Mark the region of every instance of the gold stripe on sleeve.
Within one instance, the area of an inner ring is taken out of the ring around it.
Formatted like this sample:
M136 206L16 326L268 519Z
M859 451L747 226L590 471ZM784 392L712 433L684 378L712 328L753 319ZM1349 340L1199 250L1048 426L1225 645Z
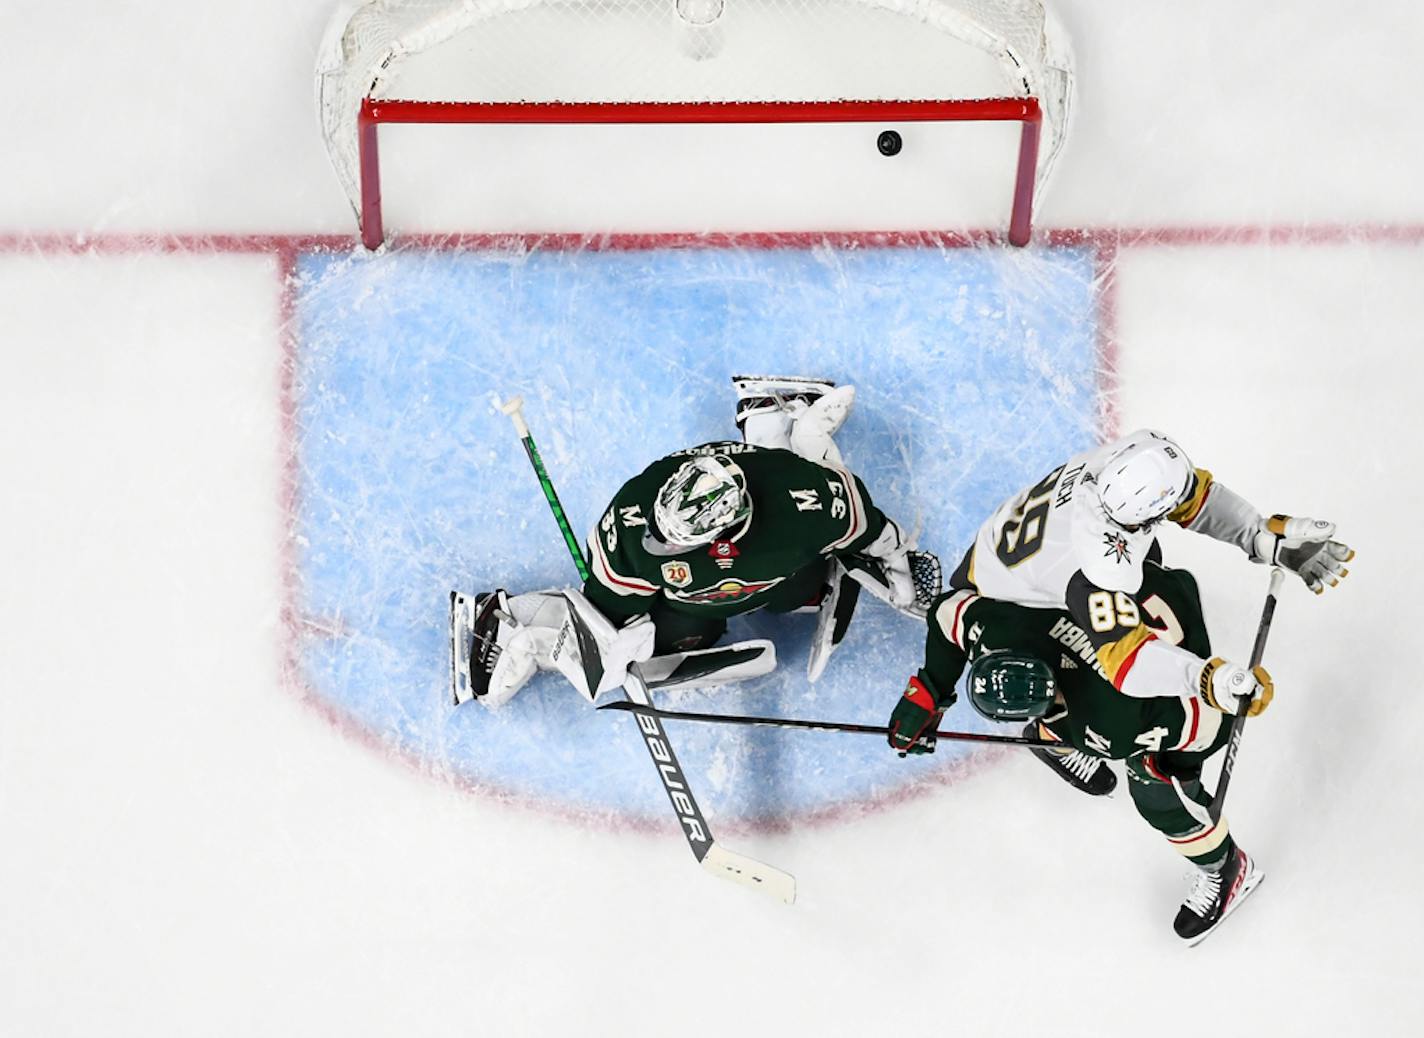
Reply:
M1194 486L1189 497L1168 514L1167 518L1178 525L1187 526L1196 519L1205 504L1206 498L1213 481L1213 476L1208 470L1196 468Z
M1109 680L1115 687L1120 689L1123 678L1143 645L1155 635L1143 624L1138 624L1135 628L1114 642L1103 645L1097 649L1097 656Z

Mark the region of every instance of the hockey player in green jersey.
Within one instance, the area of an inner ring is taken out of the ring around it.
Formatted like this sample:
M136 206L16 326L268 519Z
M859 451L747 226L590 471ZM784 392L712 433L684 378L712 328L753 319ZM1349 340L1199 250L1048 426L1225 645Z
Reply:
M719 684L766 673L775 666L774 647L764 639L715 649L730 617L760 609L783 613L809 607L820 612L808 674L814 681L843 633L861 584L896 607L920 617L938 588L917 597L909 538L875 506L862 481L846 469L831 437L848 414L854 389L815 379L737 377L737 424L745 440L710 442L659 459L624 484L599 516L586 543L590 576L580 590L558 589L511 596L501 590L473 599L452 595L453 694L456 704L475 699L492 708L508 702L538 669L557 669L589 700L623 683L629 666L638 663L651 687ZM927 571L938 573L931 557L914 553Z
M1176 934L1193 944L1204 937L1264 878L1235 843L1225 817L1213 824L1207 809L1211 799L1201 781L1202 764L1229 741L1231 717L1195 696L1127 697L1112 686L1090 638L1066 610L1025 607L957 589L943 596L931 607L924 663L892 711L890 745L903 754L933 752L938 719L956 700L955 687L967 664L967 696L977 711L995 721L1029 722L1025 734L1063 741L1063 749L1032 750L1035 755L1053 756L1054 770L1077 788L1099 796L1113 789L1112 771L1097 765L1110 759L1125 761L1131 797L1140 816L1198 868L1197 880L1174 919ZM1187 572L1146 563L1143 574L1143 592L1154 600L1156 631L1191 653L1211 654L1195 581ZM1273 695L1269 682L1259 704L1263 711Z

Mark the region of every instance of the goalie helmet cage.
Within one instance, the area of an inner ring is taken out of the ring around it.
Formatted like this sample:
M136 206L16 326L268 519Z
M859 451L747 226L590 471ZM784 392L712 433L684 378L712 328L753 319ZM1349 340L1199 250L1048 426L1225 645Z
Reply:
M1034 193L1042 194L1066 135L1073 99L1072 55L1066 36L1040 0L364 0L347 0L332 18L317 61L317 99L323 135L333 167L357 215L364 245L374 250L384 241L378 138L380 124L853 123L1016 121L1020 123L1007 240L1018 246L1030 241ZM965 69L976 60L994 71L989 91L965 96Z

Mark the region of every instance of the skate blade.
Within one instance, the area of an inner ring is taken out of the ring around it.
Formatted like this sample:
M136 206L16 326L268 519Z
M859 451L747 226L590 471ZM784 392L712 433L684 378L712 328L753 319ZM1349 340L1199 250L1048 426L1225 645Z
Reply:
M472 602L463 595L453 590L450 592L449 621L450 655L449 688L452 701L457 706L474 698L469 685L469 663L472 644Z
M764 374L735 374L729 377L734 384L745 382L762 383L772 382L777 383L791 383L834 388L836 383L832 380L810 376L780 375Z
M1236 909L1261 883L1265 877L1264 871L1257 869L1252 876L1245 881L1241 889L1236 896L1226 908L1221 917L1212 927L1188 942L1188 947L1193 947L1199 944L1218 929Z

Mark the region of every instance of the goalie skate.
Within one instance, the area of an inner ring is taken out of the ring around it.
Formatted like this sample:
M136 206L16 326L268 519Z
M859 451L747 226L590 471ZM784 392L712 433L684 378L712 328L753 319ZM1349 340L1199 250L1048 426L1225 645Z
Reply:
M503 589L469 598L457 591L450 591L449 630L451 647L450 690L455 706L483 696L488 691L490 678L501 651L497 639L501 609L507 613L508 602Z
M738 396L735 421L739 431L745 435L747 418L757 414L786 410L788 404L798 405L792 410L799 413L836 386L832 380L794 376L748 375L732 375L731 380Z

